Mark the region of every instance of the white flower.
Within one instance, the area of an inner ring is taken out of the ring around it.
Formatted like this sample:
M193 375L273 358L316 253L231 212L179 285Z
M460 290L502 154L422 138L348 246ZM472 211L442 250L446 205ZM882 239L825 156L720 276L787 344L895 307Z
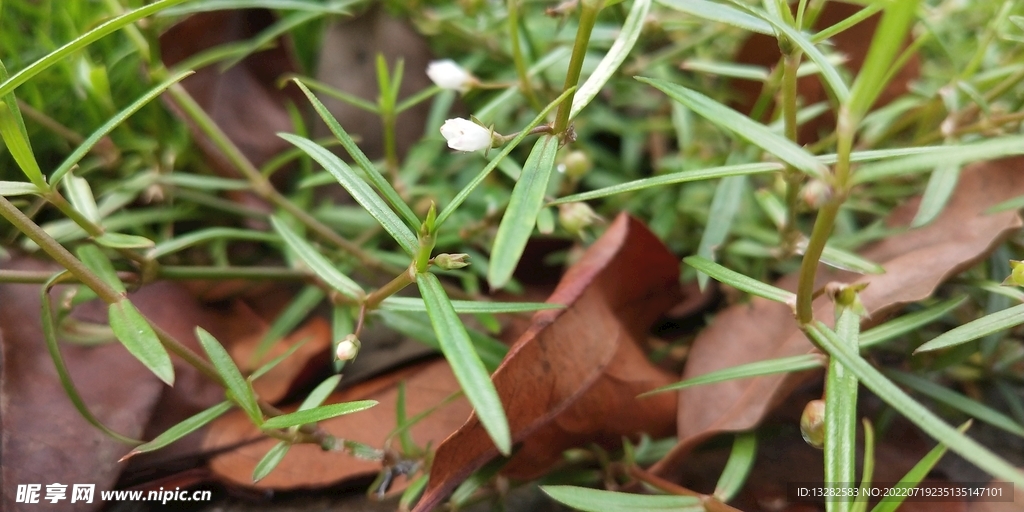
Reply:
M339 361L348 361L354 359L357 355L361 345L358 339L354 335L350 334L337 344L336 356Z
M442 60L432 61L428 66L426 72L430 79L439 87L443 89L465 91L469 89L475 81L474 77L451 59Z
M461 118L447 119L440 129L441 133L447 141L450 148L459 151L469 152L487 149L491 147L492 143L492 138L491 131L471 121Z

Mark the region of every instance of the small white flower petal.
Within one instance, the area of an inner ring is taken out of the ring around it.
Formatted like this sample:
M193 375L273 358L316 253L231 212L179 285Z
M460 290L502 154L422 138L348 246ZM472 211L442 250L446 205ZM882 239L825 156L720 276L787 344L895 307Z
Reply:
M453 61L449 59L433 61L428 65L426 72L429 78L439 87L444 89L464 91L469 89L473 81L472 75L463 68Z
M460 118L448 119L439 130L447 141L450 148L458 151L469 152L487 149L491 147L492 141L490 130L468 120Z
M360 348L360 344L357 338L352 335L350 335L338 343L336 351L336 358L341 361L346 361L354 359L357 355Z

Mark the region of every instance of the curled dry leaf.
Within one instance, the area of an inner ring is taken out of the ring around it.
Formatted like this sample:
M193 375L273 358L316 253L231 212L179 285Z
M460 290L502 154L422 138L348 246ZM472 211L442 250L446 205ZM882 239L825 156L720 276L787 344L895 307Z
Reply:
M1024 194L1024 158L1017 157L968 166L964 170L958 187L942 214L930 225L892 236L863 250L862 256L884 266L886 274L859 277L852 274L819 270L819 285L830 281L857 282L870 284L859 296L871 318L877 320L902 305L928 298L940 283L981 260L1013 231L1022 225L1016 211L985 215L988 208L1004 200ZM698 336L693 345L682 378L687 379L725 368L758 361L807 353L816 350L798 329L789 306L754 297L749 304L736 305L716 315L711 325ZM666 474L679 467L688 452L702 441L718 433L747 430L755 426L773 406L786 398L793 387L809 373L756 377L684 389L679 393L678 444L653 470ZM893 212L888 221L890 226L907 226L917 211L918 199L902 205ZM814 302L814 317L831 325L834 305L825 297ZM790 276L777 285L793 289L796 276Z
M333 485L350 479L375 475L381 470L381 462L358 459L344 453L325 453L319 447L311 445L294 445L279 465L262 480L254 484L252 478L254 466L278 442L261 434L244 413L236 410L230 412L212 424L204 442L206 452L216 452L246 441L251 442L234 450L216 455L210 461L211 470L222 479L236 485L280 489L290 489ZM371 380L332 395L326 403L370 399L377 400L380 404L370 409L320 422L319 426L340 439L356 441L381 448L396 425L397 383L405 380L407 417L411 417L440 404L460 388L445 360L434 360ZM411 429L413 439L418 445L437 444L457 428L472 409L464 398L459 398L442 406Z
M566 305L564 309L537 312L528 330L520 337L492 378L506 411L514 441L521 444L504 472L518 478L532 478L550 468L567 448L595 442L608 445L620 443L622 436L645 432L655 436L670 434L674 420L674 398L659 397L638 401L636 395L670 381L671 377L648 362L637 342L643 339L654 319L679 300L678 261L644 225L624 213L566 274L548 302ZM432 466L428 488L415 511L431 510L470 474L499 453L474 415L439 447Z

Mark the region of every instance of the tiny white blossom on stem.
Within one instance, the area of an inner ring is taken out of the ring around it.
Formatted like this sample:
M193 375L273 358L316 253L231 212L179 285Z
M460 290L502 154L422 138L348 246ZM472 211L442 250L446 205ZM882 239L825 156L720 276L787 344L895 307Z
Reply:
M439 87L443 89L463 91L464 92L472 87L476 80L471 74L452 60L446 59L442 60L432 61L428 66L426 72L429 78Z
M492 143L492 134L490 130L468 120L460 118L446 120L440 129L441 133L447 141L450 148L458 151L469 152L487 149L491 147Z
M338 343L336 351L336 358L341 361L347 361L355 358L359 351L361 345L359 341L355 336L350 334Z

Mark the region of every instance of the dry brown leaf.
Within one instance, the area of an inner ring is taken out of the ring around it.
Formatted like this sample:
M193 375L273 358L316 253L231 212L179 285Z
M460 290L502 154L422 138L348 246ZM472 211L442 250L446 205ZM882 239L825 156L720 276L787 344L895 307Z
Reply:
M645 432L656 436L670 433L674 419L674 399L661 397L638 402L635 396L672 380L670 376L650 364L638 346L655 318L679 300L678 261L642 223L622 213L604 234L565 275L548 302L566 305L565 309L542 311L533 316L532 325L518 340L492 377L507 414L513 440L523 443L506 470L511 475L528 478L543 472L558 460L564 449L592 442L619 444L622 436ZM471 473L499 454L474 415L438 448L431 470L429 485L415 511L431 510Z
M233 411L212 424L203 446L210 453L249 440L259 440L229 452L214 456L209 464L216 475L233 484L263 488L286 489L328 486L354 478L376 475L381 469L381 462L357 459L345 453L325 453L315 445L294 445L278 466L266 478L255 484L251 480L255 465L277 441L263 436L243 412ZM321 422L320 427L341 439L353 440L375 447L382 447L396 425L397 382L405 380L407 416L411 417L439 404L460 388L445 360L434 360L374 379L333 395L327 403L367 399L377 400L379 404L371 409ZM436 444L458 428L472 410L465 398L459 398L439 408L411 429L412 438L418 445Z
M862 66L881 15L877 13L830 39L833 49L846 57L846 61L841 67L851 70L859 70ZM753 34L743 45L735 57L735 62L755 65L770 69L778 65L782 55L775 37L762 34ZM915 53L888 84L879 97L877 105L884 105L907 92L910 81L916 79L920 71L919 59ZM814 25L815 30L825 29L849 17L865 7L861 5L831 0L825 6ZM829 100L820 76L813 75L800 78L797 85L802 107ZM737 108L744 112L750 112L762 90L762 81L737 80L730 85L738 94ZM835 125L835 117L830 113L826 113L802 125L799 130L798 139L801 144L807 144L819 140L819 131L825 129L830 131Z
M116 462L131 448L106 436L83 419L63 391L42 337L39 296L40 285L0 285L0 326L2 330L3 366L0 375L0 420L3 434L1 447L4 509L12 509L17 484L96 483L96 492L111 488L125 467ZM143 438L151 419L159 423L161 418L185 417L222 399L224 393L175 357L176 384L168 389L117 342L94 346L61 343L61 351L77 389L94 415L113 430L134 438ZM192 333L192 326L199 324L216 333L219 325L180 286L170 283L155 283L129 295L142 313L184 343L198 349L198 344ZM106 323L106 307L94 301L80 306L72 313L75 319ZM55 267L27 258L18 258L3 265L5 269L46 270ZM100 504L95 500L92 506L62 503L62 510L93 510ZM62 286L51 295L56 299Z
M885 266L886 274L859 277L846 273L819 271L819 281L854 281L871 284L860 294L865 307L876 320L900 305L928 298L940 283L981 260L1008 235L1021 226L1021 219L1012 211L986 215L985 211L998 202L1024 194L1024 158L1017 157L966 166L956 190L943 213L927 226L890 237L862 251L863 257ZM749 304L736 305L716 315L711 325L700 334L694 343L682 377L687 379L736 365L812 352L814 348L798 329L790 306L754 297ZM665 473L679 467L690 449L716 433L747 430L757 425L774 404L785 399L792 387L808 376L803 374L763 376L689 388L679 392L678 444L669 455L655 466L654 471ZM889 226L906 226L915 215L920 201L916 199L899 206L890 217ZM814 302L814 317L831 325L833 305L824 297ZM791 276L785 283L795 283Z

